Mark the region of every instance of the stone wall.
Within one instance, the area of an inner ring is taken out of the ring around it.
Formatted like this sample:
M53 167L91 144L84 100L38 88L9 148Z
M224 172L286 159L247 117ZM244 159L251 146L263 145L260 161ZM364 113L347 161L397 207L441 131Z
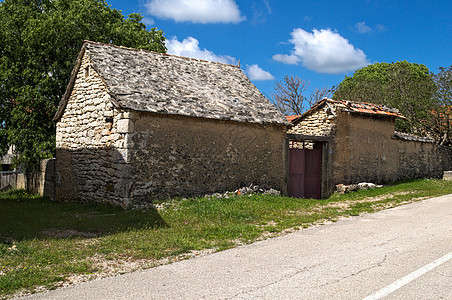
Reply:
M263 125L177 116L167 116L149 113L138 113L131 126L134 130L130 145L133 149L131 159L133 166L131 173L133 180L133 192L134 201L148 201L154 198L161 198L196 195L220 191L233 190L251 183L285 191L286 187L285 168L285 126Z
M338 112L337 125L333 145L333 178L334 184L349 184L363 182L384 183L402 179L429 177L442 177L443 171L450 168L452 164L452 153L451 149L439 146L433 143L403 140L394 138L395 119L391 118L384 118L365 115L353 114L345 112Z
M452 149L440 146L435 143L414 137L405 140L402 135L395 135L395 119L391 117L383 117L345 112L338 109L334 111L325 106L313 112L300 122L288 130L288 133L315 136L332 136L331 142L323 142L322 185L322 195L328 195L333 192L335 184L353 184L361 182L370 182L381 184L403 179L432 177L439 178L443 175L443 171L452 169ZM290 143L296 149L301 143Z
M37 172L31 174L19 173L18 168L14 171L6 172L0 172L0 191L11 189L24 189L32 193L38 194L42 196L53 198L54 196L54 181L55 159L45 159L40 162L39 168Z
M329 106L325 105L324 107L317 110L313 112L287 131L287 133L292 134L299 134L317 136L329 136L333 135L335 126L335 114Z
M436 143L402 140L394 138L393 142L395 146L395 151L398 151L398 166L397 179L420 178L441 178L445 170L449 170L452 169L452 149L449 147L440 146Z
M38 171L34 173L27 176L23 173L23 177L25 181L23 184L29 192L41 195L47 197L54 198L54 185L55 173L54 175L55 167L55 159L45 159L40 161L40 165ZM18 175L18 186L22 185L21 184L21 179Z
M17 175L15 171L10 171L6 172L4 171L0 171L0 191L4 191L9 189L16 188L17 184Z
M128 175L129 171L127 141L127 128L129 113L114 107L105 85L101 78L93 68L86 51L83 58L73 89L65 109L64 113L57 123L56 138L56 177L55 198L61 200L70 200L108 202L125 207L129 205L128 188Z

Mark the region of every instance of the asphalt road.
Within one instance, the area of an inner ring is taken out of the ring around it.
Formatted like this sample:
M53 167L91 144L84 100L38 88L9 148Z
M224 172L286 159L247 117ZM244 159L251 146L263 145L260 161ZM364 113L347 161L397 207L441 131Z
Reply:
M292 234L221 252L147 270L101 280L93 281L45 293L33 295L28 299L365 299L380 299L384 296L388 299L452 299L452 194L363 216L344 219L338 222L303 230Z

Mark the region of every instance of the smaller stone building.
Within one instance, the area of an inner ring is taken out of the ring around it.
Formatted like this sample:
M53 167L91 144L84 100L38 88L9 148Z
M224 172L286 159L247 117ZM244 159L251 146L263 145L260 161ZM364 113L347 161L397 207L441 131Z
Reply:
M290 148L322 149L322 194L324 198L333 191L336 184L352 184L362 182L384 183L402 179L428 177L441 177L444 170L452 169L452 152L450 148L439 146L434 140L395 132L395 122L396 118L406 119L397 110L385 106L368 103L327 99L325 98L302 115L292 120L292 127L288 130L289 144Z
M188 196L234 189L245 185L254 184L275 188L282 191L286 189L285 165L286 159L285 136L288 123L284 117L258 90L237 66L92 42L85 42L79 55L67 89L60 103L56 117L56 178L55 199L107 202L126 207L137 205L157 199L179 196Z
M16 184L17 178L16 170L13 166L13 163L14 147L10 145L7 152L2 156L0 156L0 191L6 190L12 188L14 188L18 185Z

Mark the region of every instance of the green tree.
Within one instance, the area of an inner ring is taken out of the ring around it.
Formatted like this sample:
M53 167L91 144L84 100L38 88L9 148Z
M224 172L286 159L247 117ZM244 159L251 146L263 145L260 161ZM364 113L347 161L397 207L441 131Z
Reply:
M393 63L376 63L357 70L351 77L347 76L337 87L336 91L334 92L333 99L343 99L381 104L398 109L403 115L409 119L409 122L397 121L397 130L415 133L421 133L423 126L423 122L431 117L431 111L435 105L434 94L436 90L436 86L431 74L426 66L405 61L401 61Z
M452 65L448 67L440 67L438 73L433 75L433 79L437 87L434 97L436 104L432 112L431 118L426 122L428 133L432 135L441 145L445 145L452 146Z
M0 153L7 149L8 144L14 144L18 157L18 162L25 162L28 170L32 169L40 159L53 156L55 144L55 125L52 120L58 103L66 88L73 66L84 40L89 40L166 53L165 40L162 31L155 28L148 30L142 22L142 16L134 13L125 18L120 11L112 8L103 0L5 0L0 5Z

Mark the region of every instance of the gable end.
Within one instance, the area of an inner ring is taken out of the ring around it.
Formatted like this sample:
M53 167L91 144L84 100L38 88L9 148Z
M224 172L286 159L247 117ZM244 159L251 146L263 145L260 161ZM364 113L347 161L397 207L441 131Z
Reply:
M89 51L86 50L84 45L77 57L75 65L71 73L70 79L65 92L62 97L58 105L58 109L53 118L52 121L56 122L59 121L65 110L70 97L77 79L77 76L80 70L84 56L89 54ZM96 73L98 74L100 79L105 85L107 89L107 93L110 95L110 99L114 106L121 107L119 103L116 98L116 95L109 90L108 86L103 77L102 77L93 63L90 62L89 69L82 70L84 74L84 78L86 79L93 74Z

